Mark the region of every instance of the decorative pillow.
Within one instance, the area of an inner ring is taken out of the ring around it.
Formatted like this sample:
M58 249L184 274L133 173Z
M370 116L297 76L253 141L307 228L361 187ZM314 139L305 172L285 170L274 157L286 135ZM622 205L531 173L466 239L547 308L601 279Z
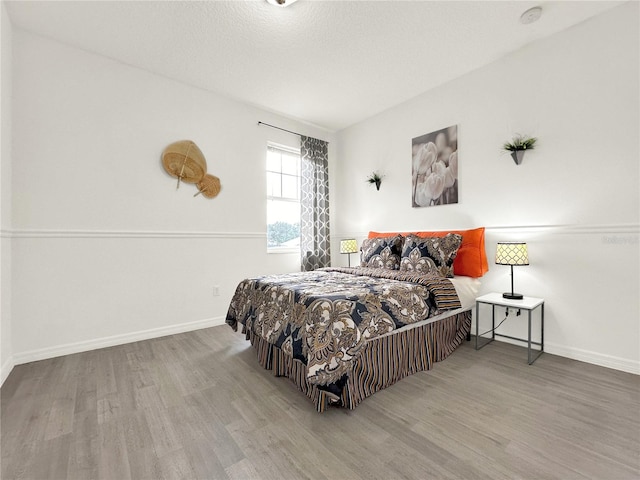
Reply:
M426 274L431 273L444 277L453 277L453 263L456 256L462 240L462 235L450 233L443 237L433 237L423 238L412 235L406 237L404 244L400 266L400 270L402 271Z
M485 231L485 227L475 228L476 229L462 230L419 232L414 234L420 237L441 237L451 233L456 233L462 235L462 242L453 265L454 274L476 278L481 277L489 270L487 257L486 256L484 235ZM369 234L369 238L394 236L396 233L380 233L371 231Z
M383 268L391 270L398 270L400 266L400 259L404 237L400 235L396 235L391 237L385 237L366 239L362 242L361 249L361 266L366 267Z
M489 270L487 257L486 256L484 234L485 228L481 227L476 229L464 230L453 230L446 232L417 232L416 235L420 237L441 237L449 233L454 233L462 235L463 239L457 255L453 266L455 275L462 275L476 278L481 277Z

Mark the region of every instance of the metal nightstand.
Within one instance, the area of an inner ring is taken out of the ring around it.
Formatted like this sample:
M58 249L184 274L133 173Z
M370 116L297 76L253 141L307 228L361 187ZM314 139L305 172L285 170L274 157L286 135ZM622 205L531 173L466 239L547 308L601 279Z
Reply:
M476 340L475 349L478 350L495 340L496 336L528 343L527 344L528 365L531 365L544 351L544 298L525 297L520 300L504 299L501 293L490 293L476 298ZM519 338L497 333L495 331L495 307L498 306L528 311L528 338ZM482 303L492 305L492 321L491 338L479 345L479 332L480 304ZM540 308L540 342L535 342L531 340L532 321L532 313L536 308ZM532 357L531 345L537 345L541 349L536 353L533 349L534 356Z

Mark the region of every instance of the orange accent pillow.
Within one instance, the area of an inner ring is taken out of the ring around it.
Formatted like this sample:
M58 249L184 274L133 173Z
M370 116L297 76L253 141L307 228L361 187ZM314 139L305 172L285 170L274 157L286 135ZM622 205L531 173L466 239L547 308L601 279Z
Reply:
M454 274L477 278L482 276L489 270L485 247L484 234L485 228L481 227L476 229L464 230L451 230L447 231L419 232L399 233L405 236L412 233L419 237L442 237L450 233L456 233L462 235L462 241L456 257L453 264ZM370 231L368 238L384 237L398 235L398 233L376 232Z

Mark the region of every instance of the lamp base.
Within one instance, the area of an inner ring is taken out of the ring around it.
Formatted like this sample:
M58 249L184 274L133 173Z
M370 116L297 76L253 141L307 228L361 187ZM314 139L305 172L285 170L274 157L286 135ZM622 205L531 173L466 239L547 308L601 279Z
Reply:
M518 293L513 293L505 292L507 293L503 293L503 298L510 299L515 299L519 300L523 299L523 295Z

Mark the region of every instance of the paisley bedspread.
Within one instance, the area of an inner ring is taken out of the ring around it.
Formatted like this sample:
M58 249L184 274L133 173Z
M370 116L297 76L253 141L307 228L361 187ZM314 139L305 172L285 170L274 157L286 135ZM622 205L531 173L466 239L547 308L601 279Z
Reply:
M448 310L459 308L460 303L453 285L448 279L431 275L424 275L374 268L327 268L309 272L265 276L244 280L238 286L230 304L225 322L237 331L238 323L243 324L243 332L251 331L307 365L309 383L321 386L336 384L351 370L354 361L367 340L389 333L398 328L419 322Z

